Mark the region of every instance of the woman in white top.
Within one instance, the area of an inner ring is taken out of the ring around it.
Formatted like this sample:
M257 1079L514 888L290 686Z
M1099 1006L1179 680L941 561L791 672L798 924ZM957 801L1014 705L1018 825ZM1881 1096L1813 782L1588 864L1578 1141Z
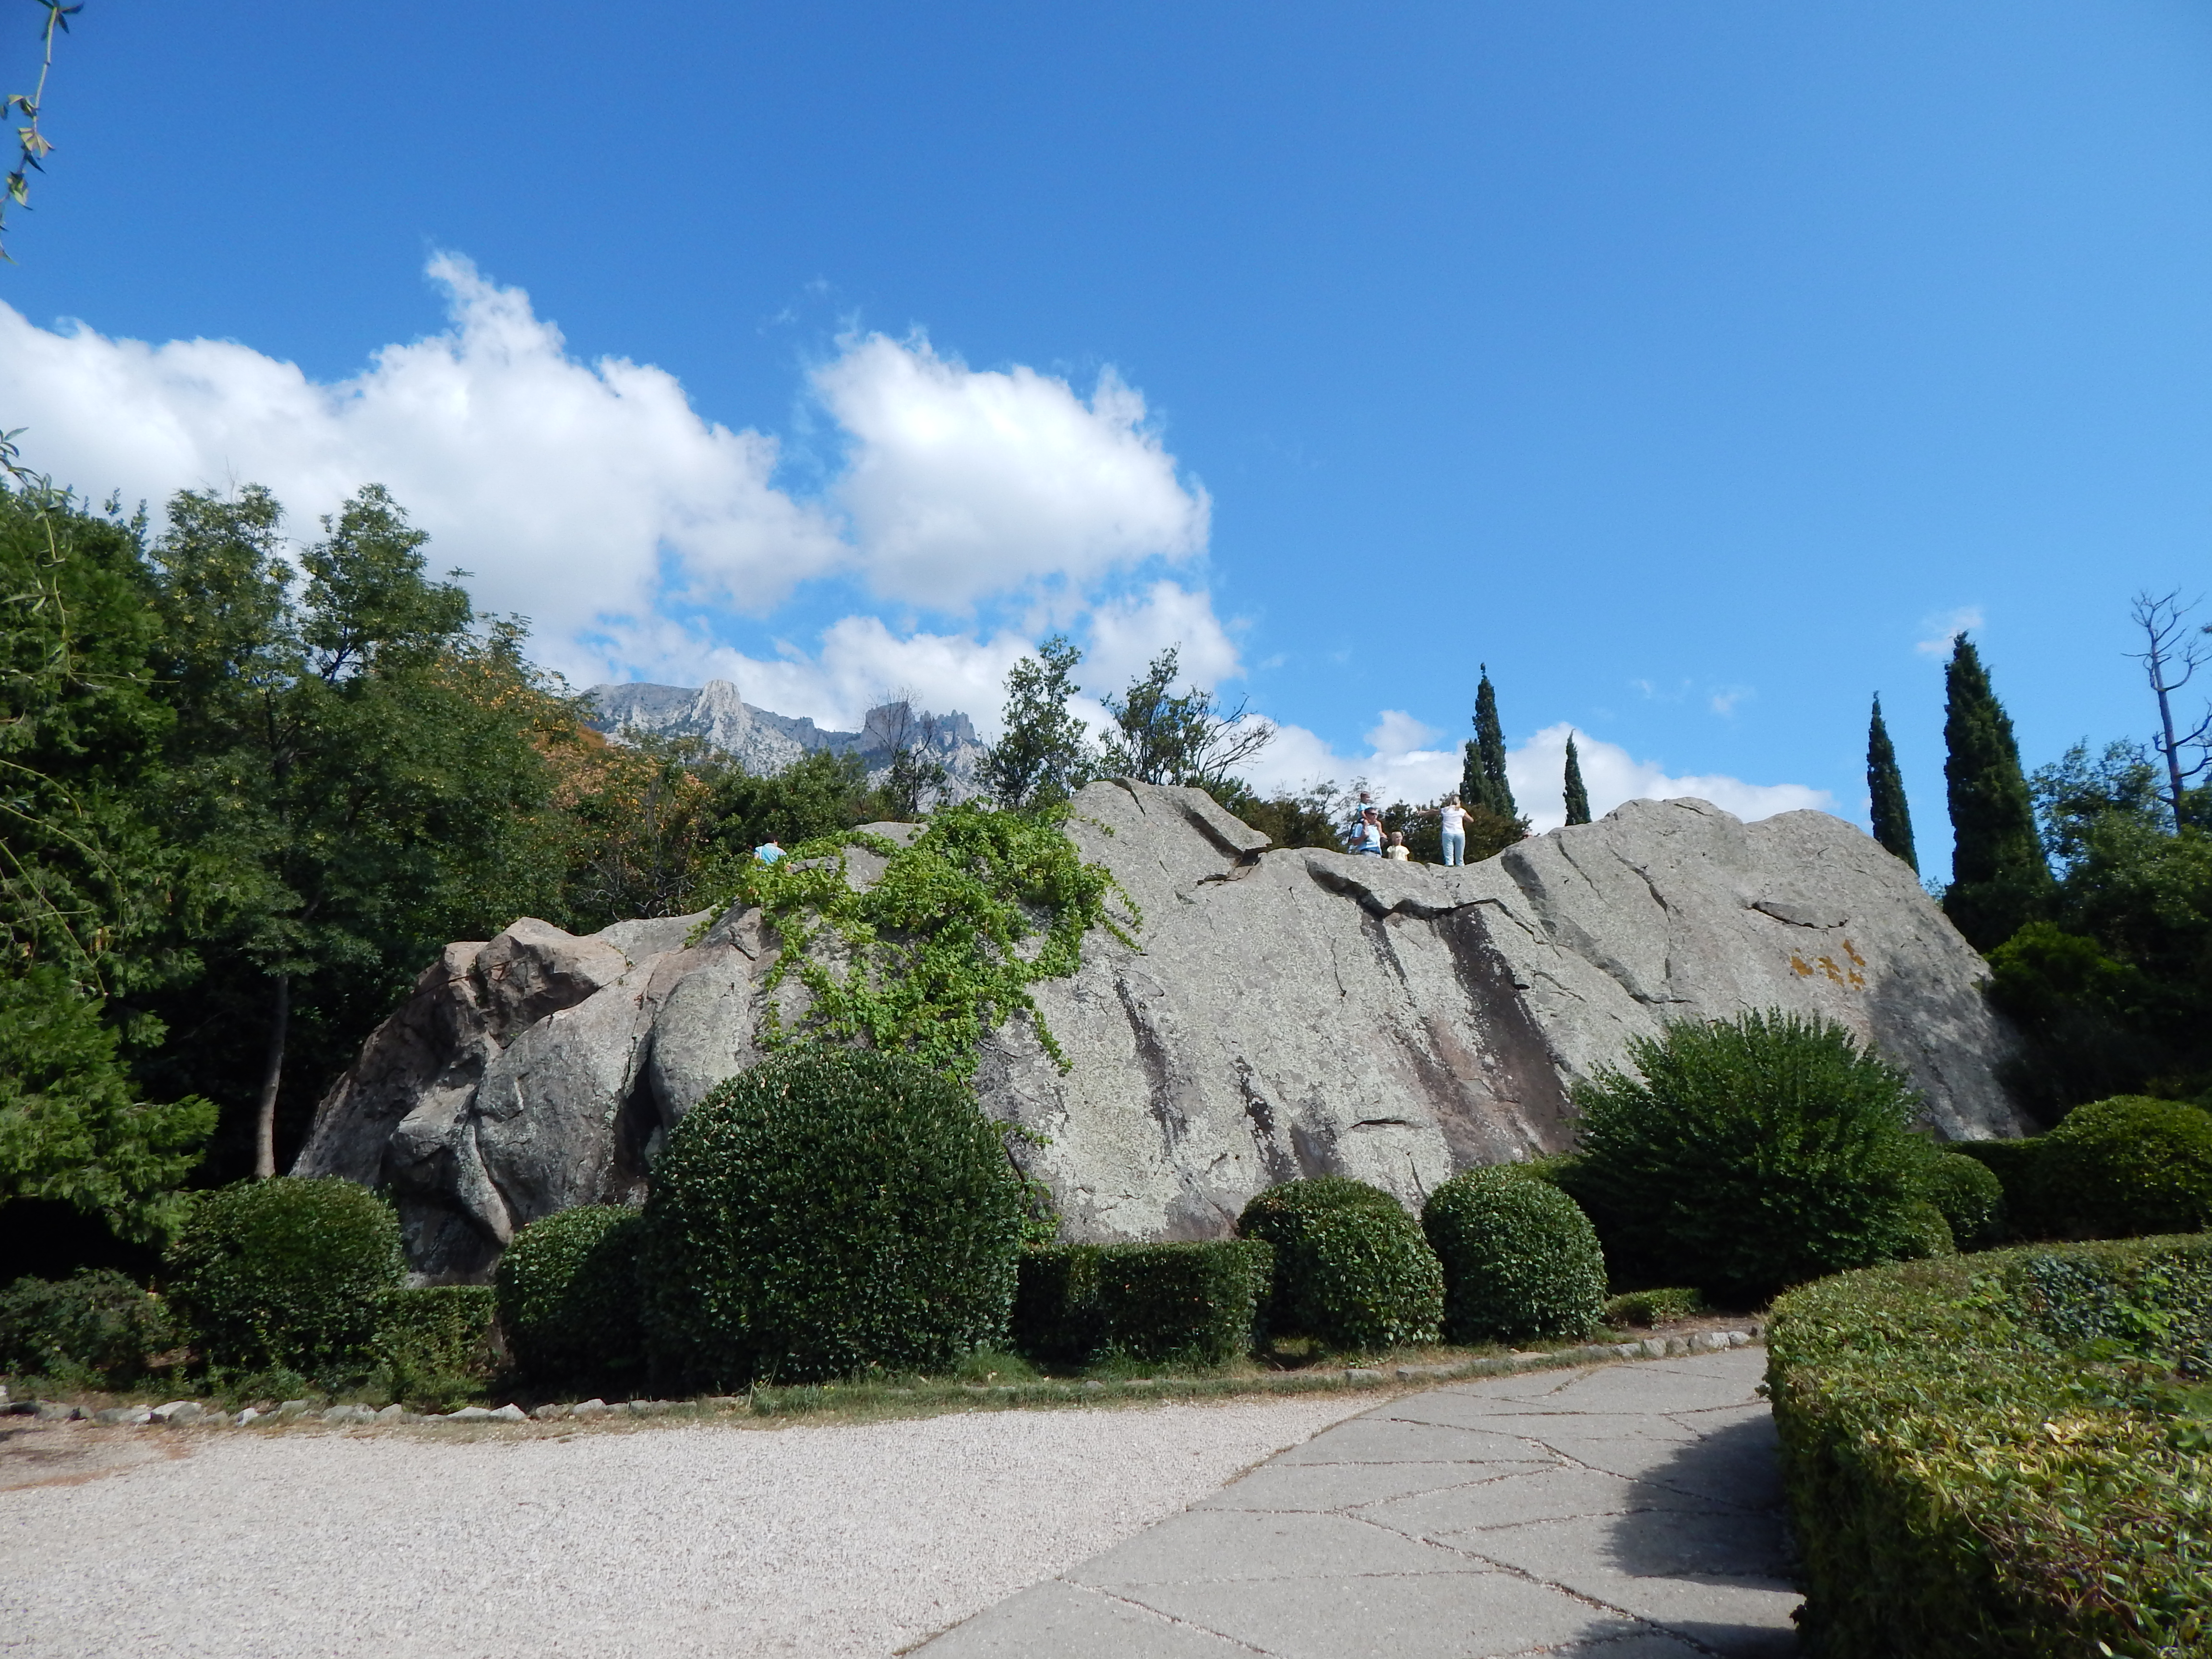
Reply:
M1440 823L1443 864L1448 866L1463 866L1466 840L1465 829L1467 814L1456 794L1448 797L1438 811Z

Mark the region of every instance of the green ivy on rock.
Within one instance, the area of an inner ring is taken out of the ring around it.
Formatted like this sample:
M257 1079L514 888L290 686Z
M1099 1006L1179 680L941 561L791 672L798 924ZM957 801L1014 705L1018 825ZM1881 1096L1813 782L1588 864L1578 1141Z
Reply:
M757 1040L770 1049L799 1040L841 1042L911 1054L932 1067L963 1079L973 1075L982 1033L1021 1012L1029 1015L1041 1044L1064 1072L1069 1063L1036 1010L1028 988L1039 981L1071 976L1080 965L1083 937L1099 926L1129 945L1141 915L1104 866L1084 862L1062 828L1070 810L1063 804L1031 811L999 811L973 801L939 809L910 846L856 830L801 842L778 863L752 865L740 878L732 902L759 907L781 942L780 954L765 982L771 993L795 971L812 1000L797 1030L787 1029L772 1000ZM852 849L882 856L886 867L866 890L855 890L846 873Z

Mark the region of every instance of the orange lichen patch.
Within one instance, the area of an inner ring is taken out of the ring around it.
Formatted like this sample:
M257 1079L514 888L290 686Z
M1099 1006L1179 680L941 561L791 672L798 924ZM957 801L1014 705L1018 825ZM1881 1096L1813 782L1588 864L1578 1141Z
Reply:
M1790 957L1790 964L1794 971L1801 976L1810 976L1814 969L1799 955L1793 951Z
M1846 938L1842 942L1842 948L1844 953L1856 967L1863 968L1868 965L1865 959L1858 953L1850 939Z

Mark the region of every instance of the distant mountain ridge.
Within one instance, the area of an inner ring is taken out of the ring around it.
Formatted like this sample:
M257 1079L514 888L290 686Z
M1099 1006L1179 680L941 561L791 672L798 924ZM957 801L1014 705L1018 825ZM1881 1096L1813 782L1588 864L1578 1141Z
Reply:
M981 793L974 774L984 751L968 716L957 711L939 714L916 709L902 699L868 709L860 732L820 728L811 718L785 715L745 703L733 683L717 678L697 689L640 683L595 685L588 692L597 714L592 726L618 740L634 735L698 738L750 774L775 773L811 752L856 753L867 763L872 777L884 772L898 747L926 752L947 769L943 799L964 799Z

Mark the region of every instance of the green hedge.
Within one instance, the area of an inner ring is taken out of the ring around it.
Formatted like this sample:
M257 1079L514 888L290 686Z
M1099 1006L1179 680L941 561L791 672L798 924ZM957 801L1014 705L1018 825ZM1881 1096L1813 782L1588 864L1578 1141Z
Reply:
M1602 1316L1607 1291L1605 1263L1594 1228L1573 1200L1557 1187L1513 1164L1467 1170L1438 1186L1425 1204L1421 1226L1443 1270L1443 1331L1449 1340L1462 1343L1580 1335L1593 1328Z
M1869 1655L2082 1656L2105 1650L2136 1659L2212 1653L2212 1240L2201 1236L2016 1249L1855 1272L1797 1290L1776 1304L1769 1329L1769 1384L1808 1593L1800 1623L1808 1654L1837 1659Z
M119 1272L110 1269L82 1269L64 1281L21 1278L0 1294L0 1372L48 1376L64 1383L82 1382L125 1389L144 1376L153 1358L177 1346L182 1335L161 1300Z
M1048 1365L1078 1366L1110 1357L1171 1365L1223 1365L1250 1351L1268 1291L1272 1250L1257 1239L1151 1244L1050 1246L1025 1249L1021 1255L1013 1316L1014 1345L1025 1355Z
M495 1279L500 1322L519 1374L534 1385L550 1388L568 1386L598 1390L623 1387L642 1376L644 1338L639 1311L639 1261L644 1222L640 1212L618 1206L583 1206L555 1213L524 1226L501 1257Z
M1607 1325L1650 1328L1692 1317L1707 1310L1703 1296L1693 1287L1660 1287L1621 1294L1610 1298L1604 1305L1603 1317Z
M199 1199L167 1257L170 1301L193 1332L208 1363L222 1369L250 1371L280 1366L310 1376L335 1377L366 1362L375 1335L380 1304L403 1281L404 1264L398 1222L390 1206L367 1189L344 1179L281 1177L221 1188Z
M655 1374L676 1384L731 1387L753 1381L807 1382L841 1378L875 1366L895 1371L937 1371L1005 1335L1026 1210L1024 1189L1005 1152L999 1127L981 1115L971 1088L900 1054L805 1047L780 1054L722 1085L681 1120L655 1167L644 1239L641 1306Z
M477 1393L497 1373L503 1358L498 1334L495 1292L486 1285L447 1285L388 1291L380 1302L372 1352L388 1391L398 1401L440 1407Z
M1327 1176L1285 1183L1260 1193L1248 1205L1238 1222L1239 1236L1265 1241L1273 1249L1273 1275L1264 1323L1268 1336L1312 1338L1327 1348L1345 1352L1370 1352L1437 1340L1443 1308L1443 1270L1418 1224L1389 1194L1347 1177Z
M2212 1224L2212 1115L2186 1103L2141 1097L2118 1097L2077 1107L2047 1134L2020 1140L1960 1143L1954 1149L1990 1170L2002 1184L2006 1225L2014 1238L2086 1239L2196 1231Z

